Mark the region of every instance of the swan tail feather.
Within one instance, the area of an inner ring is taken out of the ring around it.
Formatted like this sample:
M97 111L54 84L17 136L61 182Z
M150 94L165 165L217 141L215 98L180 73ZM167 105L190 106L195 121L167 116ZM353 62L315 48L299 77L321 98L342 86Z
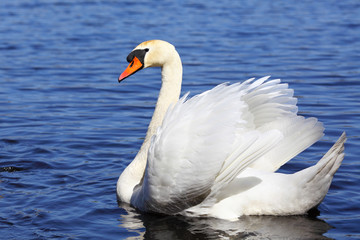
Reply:
M332 178L340 166L344 157L344 151L345 147L344 145L347 139L346 134L344 131L337 141L330 149L314 167L315 167L315 174L307 182L311 182L318 178L330 177Z
M334 175L340 166L344 158L344 145L347 139L346 137L346 133L344 132L337 141L325 155L321 159L317 164L311 167L305 169L294 174L294 176L302 187L298 188L301 189L301 197L303 205L305 210L309 210L315 207L320 204L325 197L329 189Z

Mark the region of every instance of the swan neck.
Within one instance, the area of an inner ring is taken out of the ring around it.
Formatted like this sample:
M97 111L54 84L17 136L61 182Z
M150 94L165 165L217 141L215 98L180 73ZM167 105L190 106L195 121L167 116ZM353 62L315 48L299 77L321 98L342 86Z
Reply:
M177 64L174 63L170 64L165 64L162 68L162 83L158 98L152 119L149 126L146 138L149 139L156 133L158 127L161 125L169 106L175 104L179 99L180 94L181 90L182 74L182 69L181 62L181 61Z
M182 64L178 52L174 51L172 58L163 65L161 74L162 76L162 82L158 98L152 118L150 122L144 142L139 152L139 154L143 152L144 157L141 160L145 162L143 167L145 168L147 157L147 153L150 146L151 137L155 134L158 128L161 124L170 105L175 104L179 99L180 94L181 90L182 78Z
M147 160L147 155L150 145L152 136L155 134L158 128L162 123L168 108L179 100L181 90L182 76L182 65L180 57L176 51L174 50L173 54L171 54L170 58L162 67L162 83L158 98L152 118L149 125L145 139L138 153L135 158L131 163L124 171L121 175L118 181L117 191L121 201L129 203L135 186L138 185L143 177L145 171Z

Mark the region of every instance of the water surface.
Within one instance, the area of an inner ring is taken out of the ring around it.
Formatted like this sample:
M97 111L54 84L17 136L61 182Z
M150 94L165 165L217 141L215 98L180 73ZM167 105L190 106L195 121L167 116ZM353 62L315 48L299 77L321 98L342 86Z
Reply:
M2 239L122 239L134 237L150 239L215 239L233 236L246 239L281 238L293 239L314 238L346 239L360 238L359 148L360 108L360 3L356 1L267 1L188 1L184 2L162 1L70 1L44 0L32 1L2 0L0 5L0 226ZM318 209L320 213L317 217L302 216L286 217L244 217L234 223L213 219L191 219L179 217L164 217L138 213L127 206L118 206L115 193L115 184L120 173L133 158L141 144L155 104L160 84L160 69L146 69L118 85L117 77L126 66L126 56L138 43L150 39L163 39L175 44L182 58L184 66L183 93L190 91L194 95L223 82L235 82L266 75L281 79L295 89L300 113L307 117L316 117L323 122L326 129L323 139L283 167L280 171L291 173L315 164L345 130L348 135L345 159L335 178L327 196Z

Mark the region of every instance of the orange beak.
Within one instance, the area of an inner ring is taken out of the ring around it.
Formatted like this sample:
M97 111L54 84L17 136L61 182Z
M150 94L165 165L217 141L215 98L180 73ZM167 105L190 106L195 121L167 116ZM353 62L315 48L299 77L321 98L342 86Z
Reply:
M119 76L118 81L120 82L129 76L133 74L139 70L143 68L143 65L137 57L134 57L133 59L123 73Z

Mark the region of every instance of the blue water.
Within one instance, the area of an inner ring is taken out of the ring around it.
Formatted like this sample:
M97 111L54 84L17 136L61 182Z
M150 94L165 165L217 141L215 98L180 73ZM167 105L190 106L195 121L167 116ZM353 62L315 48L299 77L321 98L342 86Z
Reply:
M356 0L334 1L200 1L139 1L1 0L0 6L0 239L122 239L133 237L149 239L215 239L231 237L249 239L347 239L360 238L360 32L360 3ZM151 39L163 39L175 44L182 58L184 66L183 92L199 93L223 82L233 82L266 75L281 79L295 89L300 113L305 116L314 116L324 123L326 137L283 167L282 172L294 172L314 164L331 146L343 131L347 132L346 156L323 203L318 208L318 217L301 216L287 217L244 217L234 223L212 219L190 219L179 217L163 217L138 213L127 206L117 206L115 190L117 178L128 163L132 160L143 140L156 100L160 83L160 69L145 69L118 85L117 78L127 65L126 56L138 43Z

